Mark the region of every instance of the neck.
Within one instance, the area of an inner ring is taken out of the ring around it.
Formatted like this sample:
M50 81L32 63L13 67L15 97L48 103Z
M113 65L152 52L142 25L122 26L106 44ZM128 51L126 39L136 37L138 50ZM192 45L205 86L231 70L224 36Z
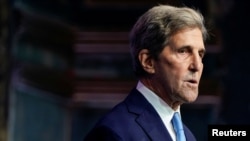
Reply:
M164 91L164 88L160 87L163 86L157 83L158 82L154 82L150 79L146 78L142 78L140 79L141 83L142 83L149 89L155 93L157 95L165 102L175 111L177 110L182 103L171 98L172 97L170 93Z

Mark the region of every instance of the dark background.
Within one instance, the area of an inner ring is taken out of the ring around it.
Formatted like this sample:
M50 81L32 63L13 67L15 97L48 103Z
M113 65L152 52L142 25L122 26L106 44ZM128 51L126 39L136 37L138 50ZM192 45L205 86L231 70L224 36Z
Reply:
M182 112L184 121L191 129L199 141L207 141L207 124L249 124L250 114L250 94L249 83L250 61L249 33L248 6L245 0L238 1L234 0L161 0L156 1L134 0L122 0L118 1L112 0L35 0L2 0L0 4L0 91L0 140L19 141L19 140L74 141L81 140L101 115L123 99L136 82L131 69L128 48L128 33L139 16L152 6L159 4L170 4L178 6L186 5L200 10L205 18L211 37L206 46L208 52L204 59L204 70L200 87L200 94L196 103L183 105Z

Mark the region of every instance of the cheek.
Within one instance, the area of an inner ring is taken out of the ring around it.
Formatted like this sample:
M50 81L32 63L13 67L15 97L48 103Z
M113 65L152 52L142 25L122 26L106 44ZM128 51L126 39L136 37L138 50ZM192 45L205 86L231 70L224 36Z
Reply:
M165 81L168 81L175 84L182 78L185 73L187 73L187 65L188 63L182 61L178 61L177 59L172 56L172 57L169 55L167 55L171 57L162 57L156 65L156 70L158 74L162 77L164 77Z
M173 77L177 80L179 80L187 75L187 71L188 73L186 66L185 68L185 64L180 64L176 65L173 67L172 68L170 71L171 74L169 74L173 76L171 77Z
M165 71L164 78L166 82L167 80L167 84L168 83L173 87L175 87L181 85L180 83L181 83L182 74L183 73L178 70L179 69L172 68L166 68Z

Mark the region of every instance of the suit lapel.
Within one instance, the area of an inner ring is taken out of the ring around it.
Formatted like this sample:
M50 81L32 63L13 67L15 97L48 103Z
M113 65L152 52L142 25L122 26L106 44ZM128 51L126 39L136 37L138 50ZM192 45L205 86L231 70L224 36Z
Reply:
M164 140L166 141L170 141L172 140L165 126L164 126L162 121L159 116L152 111L150 111L146 110L146 111L139 115L139 117L137 119L138 124L142 127L152 140L153 141L160 141Z
M153 107L144 97L140 92L135 89L134 89L126 101L129 111L139 116L137 118L136 120L137 122L142 128L145 132L150 137L152 141L159 141L163 140L168 141L172 141L172 139L169 134L160 117L156 111Z
M185 124L183 124L185 134L186 138L186 141L196 141L196 139L194 135L193 134Z

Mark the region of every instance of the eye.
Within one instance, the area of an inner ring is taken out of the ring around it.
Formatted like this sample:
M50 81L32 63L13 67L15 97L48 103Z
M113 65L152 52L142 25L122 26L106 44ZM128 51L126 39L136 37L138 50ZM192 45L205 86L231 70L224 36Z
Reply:
M186 48L182 48L178 50L178 53L183 54L188 53L188 49Z
M187 58L190 54L191 50L188 48L181 48L177 50L178 56L184 59L185 58Z
M199 51L199 54L201 58L204 58L205 54L205 50L201 50L203 51Z

